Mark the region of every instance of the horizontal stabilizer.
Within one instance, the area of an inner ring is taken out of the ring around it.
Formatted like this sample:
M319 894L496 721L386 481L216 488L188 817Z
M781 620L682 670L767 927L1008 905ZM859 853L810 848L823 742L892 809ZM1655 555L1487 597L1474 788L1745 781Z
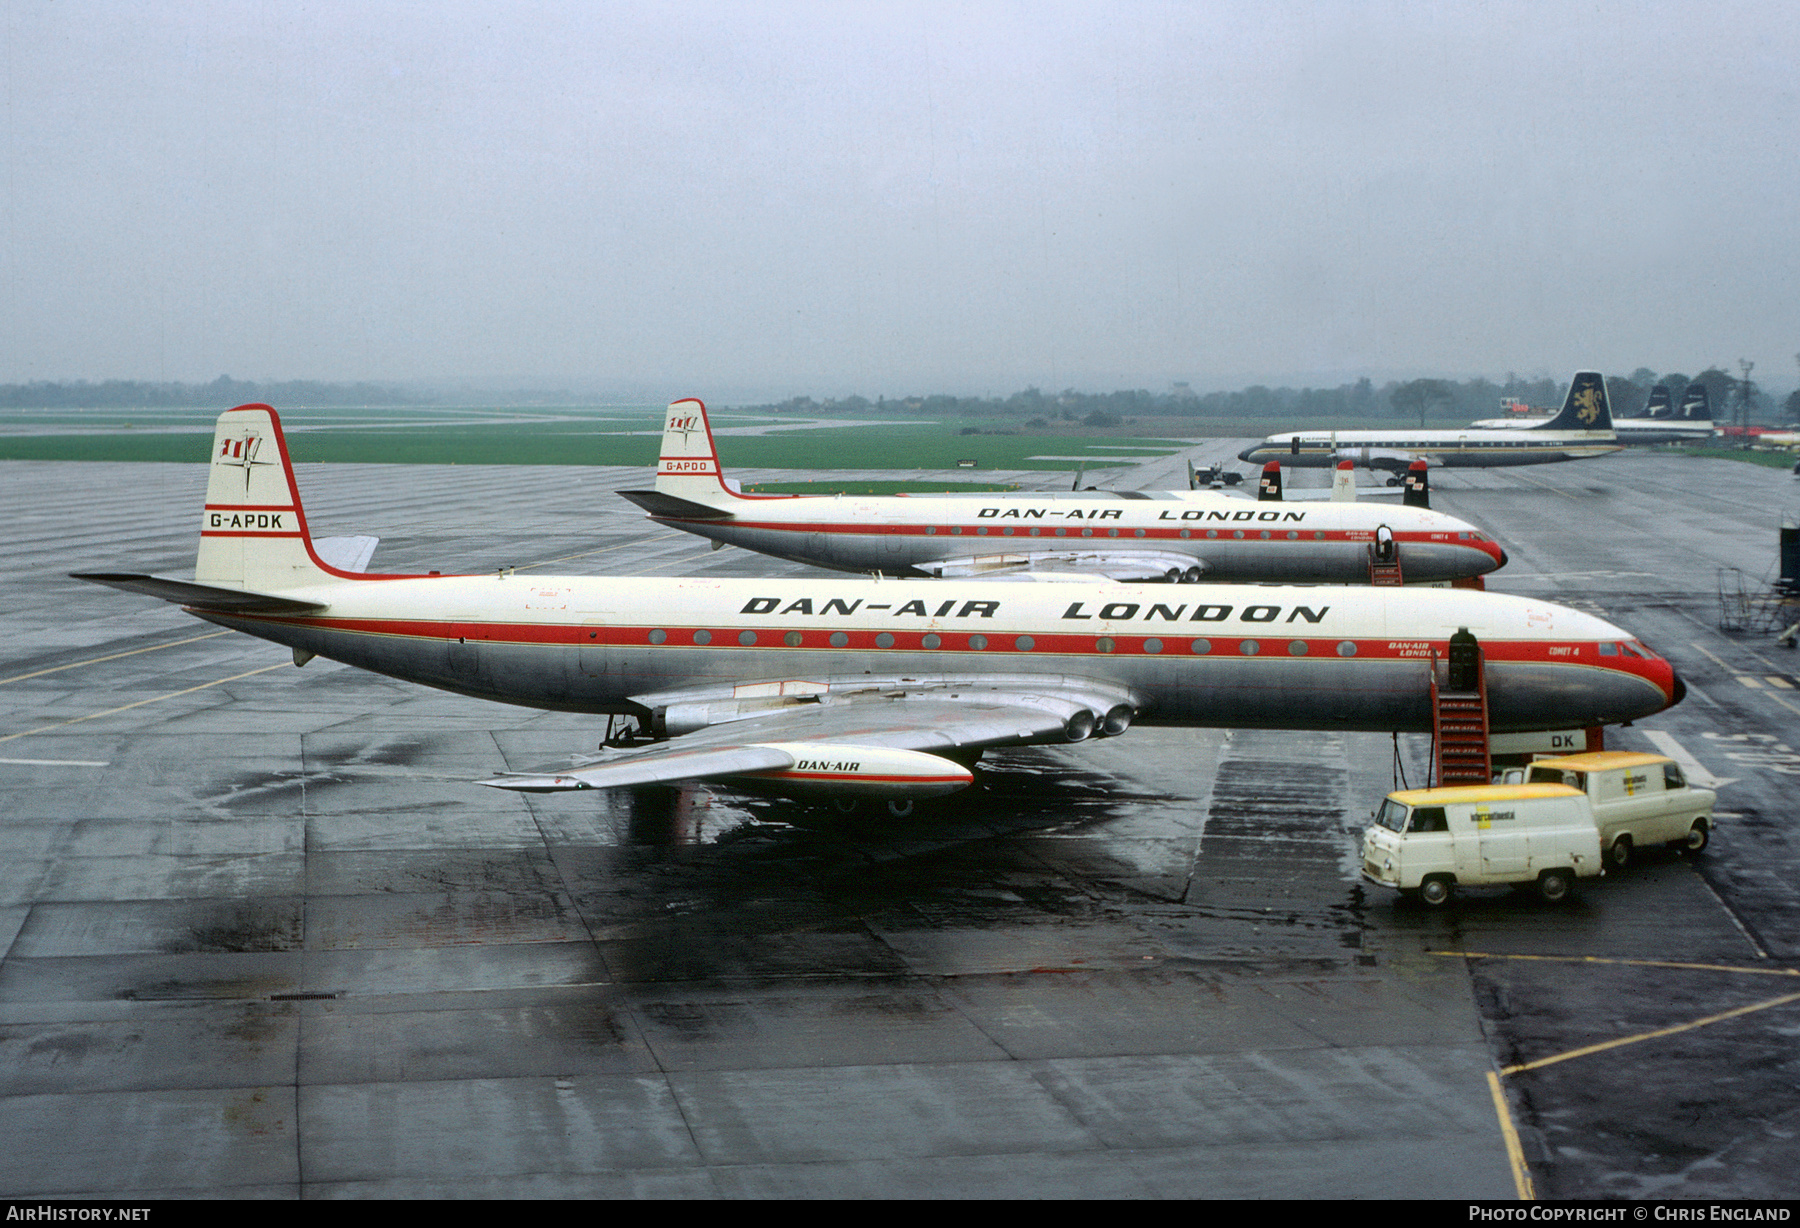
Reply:
M727 509L708 505L658 491L619 491L620 495L642 508L653 517L721 521L733 519L733 513Z
M152 596L184 606L236 613L297 614L314 613L327 608L325 603L301 600L248 591L138 574L120 573L72 573L71 578L108 586L124 591Z
M314 554L324 563L341 571L361 573L366 571L380 538L374 536L356 535L312 539Z

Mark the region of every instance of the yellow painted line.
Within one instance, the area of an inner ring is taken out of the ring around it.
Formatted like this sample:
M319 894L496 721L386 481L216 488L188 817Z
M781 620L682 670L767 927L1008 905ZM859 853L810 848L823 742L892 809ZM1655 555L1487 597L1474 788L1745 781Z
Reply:
M1639 967L1651 967L1680 970L1715 971L1759 975L1793 977L1800 976L1800 969L1759 967L1668 961L1581 956L1565 956L1438 950L1426 952L1431 955L1459 958L1594 964Z
M1753 689L1760 689L1763 685L1757 678L1746 675L1739 675L1736 679L1740 684Z
M1788 709L1798 715L1800 715L1800 708L1777 695L1772 694L1768 694L1767 698Z
M260 668L184 689L99 712L8 735L0 736L0 743L47 732L74 724L119 713L138 707L285 667L285 663Z
M1794 689L1793 684L1783 677L1776 675L1765 676L1764 680L1769 686L1785 690L1789 690Z
M1745 678L1733 667L1697 642L1690 642L1691 646L1721 667L1739 678L1739 682L1745 682ZM1800 708L1777 695L1768 694L1767 698L1800 716ZM1762 689L1757 682L1746 682L1746 685ZM1752 657L1758 655L1751 652Z
M1637 1034L1573 1050L1535 1061L1502 1068L1501 1075L1510 1075L1538 1069L1564 1061L1687 1031L1800 1000L1800 992L1782 996L1670 1027Z
M199 641L219 636L233 634L230 630L209 633L171 642L66 664L29 673L0 679L0 685L16 681L29 679L64 670L113 660Z
M1498 1075L1490 1069L1487 1077L1501 1131L1509 1158L1518 1198L1523 1201L1535 1201L1535 1193L1528 1167L1524 1158L1515 1126Z
M1735 674L1739 671L1735 668L1697 642L1690 642L1692 647L1707 657L1723 669Z

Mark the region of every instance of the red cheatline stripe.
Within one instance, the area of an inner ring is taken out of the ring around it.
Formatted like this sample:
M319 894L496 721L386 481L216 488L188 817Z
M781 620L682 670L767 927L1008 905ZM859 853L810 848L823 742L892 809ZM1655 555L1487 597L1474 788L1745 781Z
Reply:
M872 775L849 773L807 773L788 770L773 770L745 774L766 778L885 783L939 783L972 779L972 774L962 773L924 776Z
M1243 531L1247 535L1241 539L1222 536L1208 539L1193 521L1179 527L1145 527L1145 538L1136 537L1137 526L1122 527L1118 537L1097 530L1092 537L1081 537L1079 528L1071 528L1059 539L1050 527L1034 537L1022 531L1009 537L993 527L980 525L835 523L817 522L750 522L739 519L732 522L733 529L806 533L820 532L858 534L927 535L928 528L937 531L929 535L985 538L988 542L1037 543L1074 540L1097 544L1161 538L1188 541L1286 541L1289 530L1298 533L1295 543L1316 541L1367 543L1376 540L1372 530L1359 530L1256 528L1252 521L1242 530L1217 530L1221 533ZM1407 531L1394 533L1394 541L1460 546L1481 551L1483 543L1430 531ZM669 522L699 522L693 518L659 515L657 519ZM983 527L990 527L986 535L976 531ZM1260 538L1260 532L1270 532L1269 539ZM1190 537L1180 538L1184 526ZM962 528L962 533L949 533L952 528ZM1324 532L1323 538L1313 536Z
M257 505L230 503L206 503L203 507L207 510L249 511L301 511L300 507L293 505Z
M204 538L209 537L294 538L304 538L305 534L298 532L267 532L245 531L203 530L200 535Z
M705 627L597 626L545 623L457 623L413 620L279 617L239 614L246 620L372 635L438 640L461 639L493 644L574 644L608 648L741 649L828 651L885 651L1037 655L1156 656L1346 660L1426 660L1447 655L1447 640L1377 640L1293 635L1262 623L1170 623L1160 634L1000 630L886 630L813 628L796 631L801 643L788 645L781 627ZM1649 660L1643 673L1627 664L1635 658L1598 656L1597 642L1505 641L1483 640L1484 656L1490 661L1575 665L1648 678ZM1212 646L1209 653L1193 653L1190 644L1203 638ZM1162 654L1146 652L1144 644L1153 638L1163 642ZM692 641L695 630L706 630L713 638L705 645ZM942 643L935 650L920 643L925 635L937 635ZM970 635L986 637L983 650L967 646ZM1354 643L1355 654L1339 657L1338 644ZM746 630L756 635L755 643L745 646L737 637ZM1248 641L1259 645L1256 654L1242 654L1240 646ZM661 630L667 639L660 645L649 642L650 633ZM1110 654L1097 647L1101 638L1113 642ZM1015 646L1021 636L1034 642L1030 649ZM876 642L880 634L894 637L886 648ZM832 634L845 635L842 647L830 643ZM1290 653L1292 644L1304 644L1305 653Z

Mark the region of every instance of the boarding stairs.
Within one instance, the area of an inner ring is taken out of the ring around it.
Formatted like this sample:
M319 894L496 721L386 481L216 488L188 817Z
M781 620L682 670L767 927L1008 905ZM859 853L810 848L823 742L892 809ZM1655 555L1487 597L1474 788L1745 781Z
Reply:
M1403 581L1398 548L1390 532L1384 524L1377 532L1376 540L1369 543L1368 549L1369 571L1369 583L1373 586L1401 586Z
M1451 637L1448 660L1433 659L1431 693L1433 711L1436 783L1440 786L1490 784L1492 773L1485 678L1480 645L1465 627Z

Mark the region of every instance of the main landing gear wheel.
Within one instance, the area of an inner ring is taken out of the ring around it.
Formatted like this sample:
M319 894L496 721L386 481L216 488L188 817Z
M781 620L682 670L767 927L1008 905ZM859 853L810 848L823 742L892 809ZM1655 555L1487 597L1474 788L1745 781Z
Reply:
M1197 566L1191 566L1182 573L1182 578L1183 582L1192 584L1201 582L1203 573L1202 569Z
M1547 870L1538 879L1538 893L1546 903L1558 903L1568 898L1573 889L1573 876L1568 870Z
M886 804L887 813L892 817L899 818L909 817L914 812L915 802L910 799L889 800Z
M1431 908L1440 908L1448 904L1454 894L1451 881L1443 878L1431 878L1422 882L1418 890L1418 897L1422 903Z

